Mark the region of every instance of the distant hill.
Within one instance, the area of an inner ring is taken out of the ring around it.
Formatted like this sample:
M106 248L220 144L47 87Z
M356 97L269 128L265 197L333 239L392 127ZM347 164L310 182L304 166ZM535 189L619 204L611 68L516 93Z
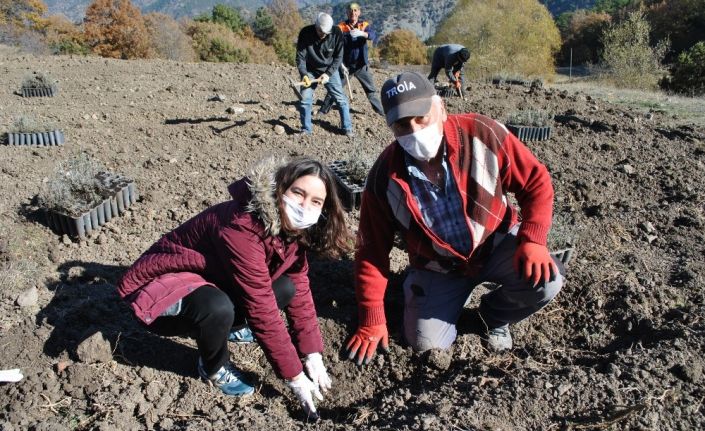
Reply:
M398 28L402 28L414 31L422 40L426 40L434 34L438 25L457 3L457 0L379 0L372 2L360 1L363 11L363 17L372 22L380 35L387 33ZM176 17L193 17L211 10L215 4L222 3L239 9L246 19L254 15L256 9L266 4L265 0L133 0L131 1L145 13L152 12L160 12ZM345 0L298 0L301 12L306 22L311 22L318 11L327 11L337 21L345 18L345 7L349 1ZM79 21L83 18L85 10L92 0L44 0L51 14L60 13L75 21ZM541 0L555 17L563 12L570 11L581 8L591 8L597 0Z

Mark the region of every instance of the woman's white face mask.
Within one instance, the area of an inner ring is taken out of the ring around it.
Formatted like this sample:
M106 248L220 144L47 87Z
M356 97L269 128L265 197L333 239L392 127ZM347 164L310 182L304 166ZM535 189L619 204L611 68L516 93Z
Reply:
M292 227L296 229L305 229L315 224L318 220L321 214L321 209L315 208L305 208L292 199L285 195L282 195L282 199L284 203L286 214Z
M439 129L437 124L433 123L422 129L413 133L402 136L396 138L403 149L410 155L416 159L424 161L428 161L437 155L439 149L443 138L443 136Z

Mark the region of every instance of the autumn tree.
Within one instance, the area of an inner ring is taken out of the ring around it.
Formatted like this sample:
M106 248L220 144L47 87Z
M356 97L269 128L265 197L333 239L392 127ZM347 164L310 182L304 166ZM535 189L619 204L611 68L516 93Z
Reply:
M490 76L497 73L511 73L526 76L540 76L549 75L554 72L554 55L560 47L560 34L548 10L537 0L459 0L454 9L441 24L436 34L429 42L435 44L458 43L467 47L471 53L470 61L466 66L466 74L477 77L482 76Z
M43 24L43 16L47 10L47 6L40 0L0 0L0 25L7 25L19 28L35 30L41 28Z
M579 10L572 13L567 14L567 19L562 29L561 27L562 43L559 58L560 64L568 64L572 54L572 64L595 64L599 62L602 49L602 34L611 22L611 16L607 13L584 10Z
M146 58L150 56L150 41L148 32L142 15L138 8L133 5L130 0L95 0L87 7L84 22L84 28L86 41L93 51L100 56L125 59L138 58Z
M91 51L85 42L85 37L80 27L71 22L64 15L51 15L45 19L43 31L46 43L54 54L74 54L85 55Z
M273 21L275 32L271 39L271 43L279 59L291 65L295 65L296 43L301 28L305 25L303 19L300 14L295 0L272 0L268 6L268 9Z
M144 16L145 25L149 35L152 49L156 57L170 60L183 61L196 61L196 55L192 45L192 39L188 37L182 27L171 16L155 12Z
M661 82L661 86L665 89L685 94L691 96L705 95L705 42L698 42L689 49L683 52L679 55L677 60L670 69L670 76Z
M266 43L270 41L275 33L275 28L272 16L266 7L261 7L257 9L255 17L251 25L254 33L258 38Z
M665 58L669 61L675 61L680 53L690 48L700 41L705 41L705 1L701 0L649 0L645 11L645 15L651 27L651 40L658 40L669 39L671 43L670 57Z
M614 24L607 29L603 36L604 53L602 57L603 65L606 69L606 77L616 86L641 89L654 89L665 74L665 69L661 63L668 48L668 41L662 40L653 48L650 44L650 25L645 19L643 11L639 10L630 13L625 20Z
M427 64L426 48L413 31L398 29L387 34L381 38L378 46L381 59L391 64L398 64L402 65L407 64Z

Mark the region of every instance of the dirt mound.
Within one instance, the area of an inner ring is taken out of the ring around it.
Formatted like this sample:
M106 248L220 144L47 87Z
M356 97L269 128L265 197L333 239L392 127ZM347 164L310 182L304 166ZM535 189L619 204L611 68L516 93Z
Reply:
M115 292L115 283L127 266L160 236L209 205L227 199L226 186L262 155L312 155L328 162L348 158L353 147L377 154L392 138L381 116L375 116L357 84L352 109L357 138L352 143L340 131L336 111L315 119L312 137L294 137L299 124L294 95L285 77L296 77L292 67L109 60L77 57L32 57L1 48L0 132L6 131L20 114L59 124L67 143L59 147L0 147L0 369L21 368L25 380L0 386L0 427L6 430L111 429L299 429L302 425L297 402L273 373L257 345L232 345L232 358L257 385L256 396L236 401L197 380L195 347L191 339L154 337L140 327ZM547 309L514 327L515 349L508 355L492 355L481 348L476 296L459 323L460 337L449 352L412 353L400 340L402 296L399 287L406 259L400 250L393 251L394 270L386 300L392 348L363 369L345 360L339 352L357 320L350 260L312 262L310 276L327 350L324 354L335 388L321 405L320 429L661 429L704 429L703 381L705 238L705 201L702 184L705 173L705 129L677 123L663 114L625 110L588 96L550 89L470 82L466 100L446 99L450 113L476 111L501 120L518 108L549 109L556 117L550 140L528 144L551 173L556 191L556 226L550 243L558 248L572 237L576 249L565 289ZM74 243L51 232L36 209L36 194L58 163L81 152L135 181L142 197L125 215L114 219L86 242ZM49 98L23 98L16 94L25 75L44 70L59 81L58 94ZM375 70L378 85L397 70ZM36 300L25 300L36 286ZM355 212L349 216L350 226L356 226Z

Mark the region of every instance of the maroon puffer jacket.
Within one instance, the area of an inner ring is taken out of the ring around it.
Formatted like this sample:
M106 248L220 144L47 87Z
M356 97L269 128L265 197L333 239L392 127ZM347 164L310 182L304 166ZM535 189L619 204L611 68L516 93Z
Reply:
M303 371L299 356L324 350L307 276L308 266L305 249L299 247L297 242L285 242L280 234L280 217L273 195L273 174L277 166L271 161L264 168L261 164L251 175L232 184L228 190L234 199L211 207L164 236L142 255L123 276L118 285L119 295L129 303L138 318L148 325L171 305L197 287L211 285L218 287L240 302L251 328L278 376L291 379ZM291 320L291 337L280 315L272 289L272 281L285 274L290 277L296 287L296 293L286 310Z

